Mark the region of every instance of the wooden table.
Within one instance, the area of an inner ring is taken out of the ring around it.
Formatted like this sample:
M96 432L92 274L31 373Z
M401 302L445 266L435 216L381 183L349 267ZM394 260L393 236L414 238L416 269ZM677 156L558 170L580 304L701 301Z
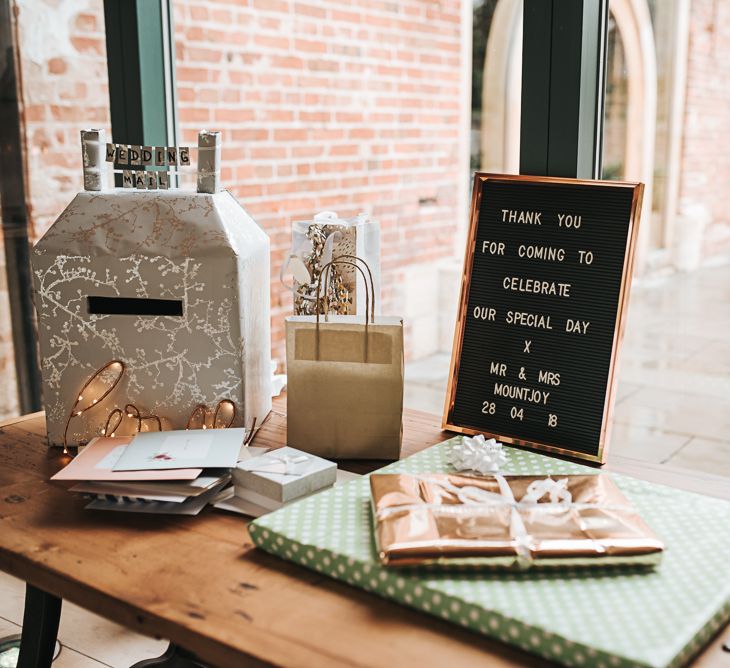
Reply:
M63 598L144 634L168 638L212 666L233 667L267 665L326 666L485 666L546 665L545 661L415 611L397 605L256 550L249 539L244 518L208 508L197 517L154 516L84 511L85 500L48 480L66 461L58 450L46 447L43 413L0 423L0 569L28 582L24 642L21 660L27 665L43 665L46 647L55 634ZM708 494L730 497L728 481L708 474L673 470L615 456L610 469ZM407 410L404 417L404 457L449 437L439 429L437 416ZM285 441L285 404L279 400L271 417L258 434L255 445L281 446ZM722 652L720 635L696 661L701 666L728 665L728 654ZM378 463L348 467L361 471Z

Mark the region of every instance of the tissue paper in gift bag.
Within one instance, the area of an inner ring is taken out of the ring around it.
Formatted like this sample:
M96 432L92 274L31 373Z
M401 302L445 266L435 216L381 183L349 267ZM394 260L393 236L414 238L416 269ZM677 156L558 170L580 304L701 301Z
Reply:
M326 458L339 459L398 459L400 452L402 432L403 388L403 320L397 317L374 316L374 296L366 316L293 316L286 319L288 385L287 390L288 445Z
M348 255L360 258L367 263L372 279L372 287L376 296L380 294L380 225L363 213L348 219L339 218L335 212L326 211L316 214L312 220L294 222L292 228L292 247L290 259L296 258L304 272L304 279L299 279L295 275L292 289L295 315L314 315L317 304L316 288L323 268L334 258ZM367 285L353 266L340 264L333 268L333 277L339 288L329 301L329 311L341 315L355 315L364 313L367 290ZM324 312L320 301L320 313Z

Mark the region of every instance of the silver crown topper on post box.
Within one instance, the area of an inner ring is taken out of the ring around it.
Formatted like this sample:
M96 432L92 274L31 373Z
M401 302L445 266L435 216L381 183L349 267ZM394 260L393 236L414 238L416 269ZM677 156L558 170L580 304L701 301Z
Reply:
M108 177L103 130L83 131L84 190L78 193L32 250L34 300L37 311L46 416L49 444L74 446L102 434L112 411L129 406L122 427L135 425L133 414L160 416L145 423L150 428L185 429L193 412L206 413L209 427L215 423L215 407L222 401L236 405L231 426L259 426L271 409L270 292L270 256L268 236L229 192L220 188L220 133L203 131L199 138L197 192L176 188L149 189L103 188ZM166 173L161 169L188 164L192 153L183 147L140 147L139 161L164 153L167 165L153 165L144 175ZM111 145L112 161L122 152L137 160L137 147ZM124 368L123 376L112 384L99 369ZM91 392L100 384L110 392ZM96 374L100 376L90 389L88 382Z
M105 162L123 166L119 171L122 175L122 187L143 190L165 190L170 188L169 171L177 171L177 167L187 167L191 165L190 147L162 146L147 146L109 143L105 142L105 133L103 129L87 129L81 131L81 136L84 178L84 190L99 191L104 190L105 176ZM213 194L220 190L220 165L221 147L220 132L201 130L198 139L198 161L197 192ZM135 170L124 167L141 167ZM147 166L155 169L144 170Z

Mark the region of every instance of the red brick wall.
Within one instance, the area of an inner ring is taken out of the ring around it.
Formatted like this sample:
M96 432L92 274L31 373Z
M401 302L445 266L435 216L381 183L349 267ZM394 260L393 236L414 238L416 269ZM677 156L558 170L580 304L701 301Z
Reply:
M175 3L178 97L183 141L192 143L201 126L223 130L223 180L272 238L272 323L274 355L283 360L283 316L291 311L291 295L278 284L279 267L289 251L291 221L310 218L318 210L335 210L343 216L367 211L382 223L383 312L398 308L396 290L403 265L432 261L452 251L455 232L458 183L461 178L459 148L461 108L470 102L460 86L460 0L307 0L278 0L228 1L179 0Z
M108 83L103 8L102 0L65 0L61 3L51 5L45 2L18 2L17 26L20 54L20 84L22 88L24 131L26 150L28 198L34 237L40 236L82 187L81 153L79 133L83 127L103 127L110 134Z
M460 0L176 0L174 4L180 122L185 142L194 145L198 129L205 127L224 130L224 182L270 234L272 241L272 324L274 356L283 361L283 316L291 311L290 296L279 284L279 268L289 249L291 222L331 208L346 216L365 210L382 222L384 312L403 314L403 268L418 263L427 263L452 252L457 224L459 165L460 112L469 102L460 82L464 64L460 62ZM110 137L103 0L67 0L55 2L17 0L14 4L20 56L19 63L28 199L33 239L39 238L82 186L80 128L102 126ZM0 265L0 371L9 384L0 386L0 402L16 413L12 349L4 275Z
M705 234L705 255L730 252L730 151L730 4L713 0L693 0L691 8L689 55L688 63L680 197L705 204L711 212L712 224Z
M275 357L283 359L283 317L291 310L290 295L279 285L279 268L289 249L291 220L306 219L321 210L332 209L345 216L367 211L381 222L382 233L383 310L398 310L396 290L404 265L433 261L452 250L457 223L456 205L460 170L459 144L461 109L469 103L460 84L460 0L403 0L387 2L372 0L178 0L174 3L179 114L184 143L195 144L198 130L204 127L223 130L223 182L268 232L272 241L272 326ZM67 0L53 9L44 3L21 3L18 20L22 60L25 130L28 152L29 199L36 237L41 235L81 186L79 128L89 126L109 127L108 94L102 0Z

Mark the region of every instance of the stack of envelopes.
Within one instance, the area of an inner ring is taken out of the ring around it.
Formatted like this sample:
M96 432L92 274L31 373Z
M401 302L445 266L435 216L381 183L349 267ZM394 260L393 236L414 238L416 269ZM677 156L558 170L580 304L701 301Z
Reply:
M158 432L144 432L132 437L101 437L92 440L77 457L51 479L55 480L76 482L69 490L93 497L86 508L149 513L195 515L211 502L230 480L230 472L242 458L252 456L250 450L265 452L265 448L249 448L244 445L245 429L221 429L217 430L193 430Z

